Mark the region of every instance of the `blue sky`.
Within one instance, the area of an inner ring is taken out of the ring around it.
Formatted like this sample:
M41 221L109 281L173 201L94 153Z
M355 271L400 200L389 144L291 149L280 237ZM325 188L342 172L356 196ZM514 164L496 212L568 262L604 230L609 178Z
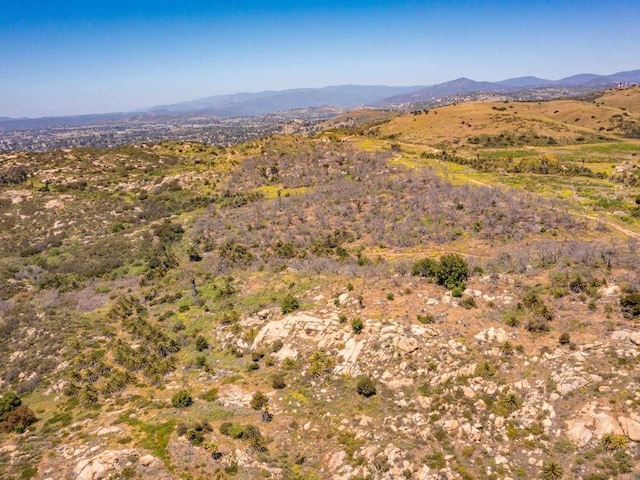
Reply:
M248 0L204 1L1 0L0 5L0 116L44 116L124 111L226 93L349 84L430 85L460 77L492 81L528 75L554 79L585 72L606 74L640 68L640 6L636 0L596 1L583 0L441 1L252 1Z

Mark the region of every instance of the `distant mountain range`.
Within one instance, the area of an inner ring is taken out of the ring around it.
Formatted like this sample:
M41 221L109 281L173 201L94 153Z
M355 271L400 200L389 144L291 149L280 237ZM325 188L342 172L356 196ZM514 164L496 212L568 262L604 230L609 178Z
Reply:
M346 108L365 106L389 108L406 104L427 103L438 98L475 92L505 93L539 89L558 89L555 95L566 94L579 94L611 87L623 83L640 83L640 69L610 75L580 74L557 80L550 80L529 76L513 78L497 82L475 81L464 77L432 86L371 86L347 85L318 88L306 88L213 96L174 104L151 107L137 112L43 118L39 119L17 119L0 117L0 130L11 130L89 125L99 122L117 122L144 118L148 119L179 116L206 115L224 118L243 117L274 113L283 111L328 106Z
M343 85L320 88L305 88L280 91L267 91L256 93L240 93L229 95L213 96L180 103L149 108L145 111L161 114L183 113L205 113L223 117L230 117L249 116L273 113L278 111L327 106L352 107L375 104L389 97L406 94L421 88L420 86L406 87L376 86Z
M513 78L497 82L479 82L466 78L461 78L435 85L421 88L408 93L387 98L380 101L379 105L395 106L401 104L427 102L436 98L475 92L500 93L506 93L528 89L551 88L575 88L580 87L580 91L593 91L618 85L620 83L640 83L640 70L621 72L610 75L580 74L553 81L530 76Z

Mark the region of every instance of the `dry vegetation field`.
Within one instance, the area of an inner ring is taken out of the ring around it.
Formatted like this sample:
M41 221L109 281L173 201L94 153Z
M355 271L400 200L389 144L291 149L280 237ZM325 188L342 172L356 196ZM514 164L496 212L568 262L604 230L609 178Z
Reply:
M273 136L226 149L187 141L132 145L110 150L85 149L0 155L0 477L9 479L98 478L469 479L640 479L640 437L640 88L634 87L577 100L460 104L404 115L363 111L337 118L315 137Z

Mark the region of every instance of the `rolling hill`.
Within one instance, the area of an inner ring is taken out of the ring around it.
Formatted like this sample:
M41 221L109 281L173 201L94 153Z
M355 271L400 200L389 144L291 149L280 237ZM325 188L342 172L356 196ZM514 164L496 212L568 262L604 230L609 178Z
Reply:
M546 102L470 102L451 105L423 112L399 116L377 127L380 135L387 136L406 142L448 145L458 148L472 148L481 134L485 142L491 143L489 139L507 135L515 137L537 137L540 144L559 145L607 141L611 139L613 134L637 138L640 134L640 109L638 104L640 86L627 89L609 91L591 101L575 100L554 100Z
M250 480L258 478L352 480L356 478L441 480L560 478L636 480L640 464L640 255L640 139L632 137L640 103L640 86L550 102L472 102L407 113L363 109L334 118L314 135L266 135L226 147L187 141L142 142L110 149L86 148L0 154L0 478L45 480L53 478L171 480L203 478Z

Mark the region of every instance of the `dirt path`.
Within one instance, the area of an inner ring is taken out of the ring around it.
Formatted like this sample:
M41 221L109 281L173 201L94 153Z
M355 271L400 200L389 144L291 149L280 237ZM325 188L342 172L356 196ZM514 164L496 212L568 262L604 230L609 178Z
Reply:
M617 231L631 238L638 240L640 240L640 233L633 231L605 218L598 216L590 215L573 211L574 212L566 212L571 215L597 222L600 222L608 227ZM497 188L496 186L475 179L458 176L458 178L463 180L468 183L489 188ZM401 145L405 145L415 147L426 149L431 148L422 145L403 142L395 142ZM549 207L555 211L561 211L556 207ZM442 160L438 160L439 163L443 164Z

